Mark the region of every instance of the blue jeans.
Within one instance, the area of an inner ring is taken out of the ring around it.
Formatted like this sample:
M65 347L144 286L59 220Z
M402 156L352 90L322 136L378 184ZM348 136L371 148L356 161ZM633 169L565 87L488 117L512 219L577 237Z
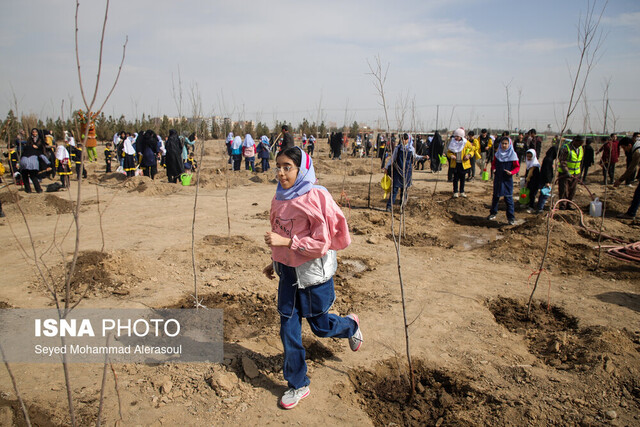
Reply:
M504 200L506 204L507 208L506 214L508 220L515 220L513 196L509 195L508 196L504 196ZM498 196L493 196L490 212L492 215L496 215L498 211L498 204L500 197Z
M635 216L640 206L640 183L639 183L634 193L634 194L631 205L626 213L631 216Z
M536 208L536 210L541 211L543 210L546 203L549 197L549 195L546 195L546 196L541 192L539 196Z
M289 386L296 389L309 385L310 381L306 374L305 350L302 341L302 317L306 318L312 331L316 336L324 337L348 338L354 335L357 329L357 324L352 319L327 313L335 299L333 278L321 284L303 289L299 289L296 284L297 280L295 269L278 263L276 270L280 277L278 296L278 309L281 321L280 334L284 349L283 375Z
M398 190L400 191L400 195L401 203L405 202L406 200L406 194L403 187L399 187L393 186L392 191L392 193L387 203L387 209L391 209L391 205L396 202L395 201L397 196Z
M262 167L262 171L264 172L268 171L270 167L269 163L269 159L267 158L263 158L261 159Z
M246 158L245 159L245 169L247 170L254 171L255 169L255 157L248 157Z

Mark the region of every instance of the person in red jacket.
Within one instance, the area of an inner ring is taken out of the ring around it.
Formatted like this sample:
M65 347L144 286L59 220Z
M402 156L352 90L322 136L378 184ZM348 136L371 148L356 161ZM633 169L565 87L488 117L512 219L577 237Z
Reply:
M596 154L602 153L600 164L603 170L603 185L614 182L615 166L619 159L619 149L617 135L613 134L609 137L603 137L602 140L603 144Z

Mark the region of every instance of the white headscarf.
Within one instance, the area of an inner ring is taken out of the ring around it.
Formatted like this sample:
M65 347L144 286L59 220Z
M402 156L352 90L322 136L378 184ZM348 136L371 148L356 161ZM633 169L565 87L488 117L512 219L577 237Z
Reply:
M450 141L448 146L448 150L454 153L458 153L462 152L463 149L467 142L466 138L463 138L459 141L452 137Z
M55 155L56 159L62 162L69 158L69 153L67 149L66 149L64 145L58 145L56 149Z
M135 155L136 153L133 147L131 138L126 138L124 142L123 150L126 155Z
M243 143L243 147L250 147L255 145L255 143L251 135L250 134L246 134L245 139Z
M235 136L231 146L233 150L235 150L239 149L242 145L242 138L239 136Z
M531 153L532 155L532 159L530 160L526 159L526 168L527 170L532 167L536 167L540 168L540 164L537 158L537 155L535 150L533 149L529 149L526 154Z
M467 142L465 136L465 132L463 128L459 128L455 130L453 135L448 145L448 150L454 153L460 153L464 148ZM459 141L455 139L455 135L461 137Z

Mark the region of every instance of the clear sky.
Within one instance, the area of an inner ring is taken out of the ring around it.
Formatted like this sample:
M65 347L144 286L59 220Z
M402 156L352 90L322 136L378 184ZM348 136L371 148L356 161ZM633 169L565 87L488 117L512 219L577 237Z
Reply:
M341 125L355 120L375 125L383 116L367 65L377 54L389 67L386 88L392 128L396 126L397 106L401 98L415 100L415 120L408 111L404 128L432 129L436 123L436 105L440 105L438 127L506 127L507 118L505 85L510 82L511 119L514 127L558 128L570 94L569 68L575 68L578 58L577 23L587 8L587 0L488 0L326 1L111 0L107 25L102 78L99 99L103 99L115 76L126 35L129 40L121 79L103 112L132 119L144 114L178 116L171 78L177 88L178 72L182 80L183 114L191 114L190 93L199 92L203 113L263 121L270 125L277 119L298 123L305 117L314 122L318 118ZM82 107L74 51L74 0L1 0L0 5L0 114L3 118L17 102L19 114L34 113L42 118L59 116L62 99L66 109ZM578 131L585 125L596 131L602 131L604 81L610 79L609 131L613 131L613 114L616 130L637 130L640 126L640 0L609 0L601 25L605 38L587 90L588 119L581 104L569 126ZM93 91L105 1L83 0L80 7L80 57L87 94Z

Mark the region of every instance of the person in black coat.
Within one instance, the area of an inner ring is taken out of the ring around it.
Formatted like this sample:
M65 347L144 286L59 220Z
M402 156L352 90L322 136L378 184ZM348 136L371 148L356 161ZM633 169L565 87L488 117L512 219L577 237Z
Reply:
M289 129L287 125L282 125L281 129L282 131L282 136L283 140L282 144L280 148L280 152L281 151L287 150L286 149L294 146L294 140L292 135L289 131Z
M184 164L182 160L182 153L183 147L176 130L171 129L165 146L167 152L166 157L166 170L169 183L176 183L180 175L184 173Z
M441 171L442 165L439 157L443 155L444 146L441 135L436 131L429 147L429 153L431 169L434 173Z
M582 164L582 179L583 183L587 183L587 175L589 167L595 163L595 152L592 146L593 141L591 137L586 139L586 144L584 148L584 152Z
M144 176L148 176L153 180L157 172L157 159L159 151L158 144L158 140L157 136L153 130L148 130L138 137L138 142L136 147L138 153L141 158L140 165L143 171Z

